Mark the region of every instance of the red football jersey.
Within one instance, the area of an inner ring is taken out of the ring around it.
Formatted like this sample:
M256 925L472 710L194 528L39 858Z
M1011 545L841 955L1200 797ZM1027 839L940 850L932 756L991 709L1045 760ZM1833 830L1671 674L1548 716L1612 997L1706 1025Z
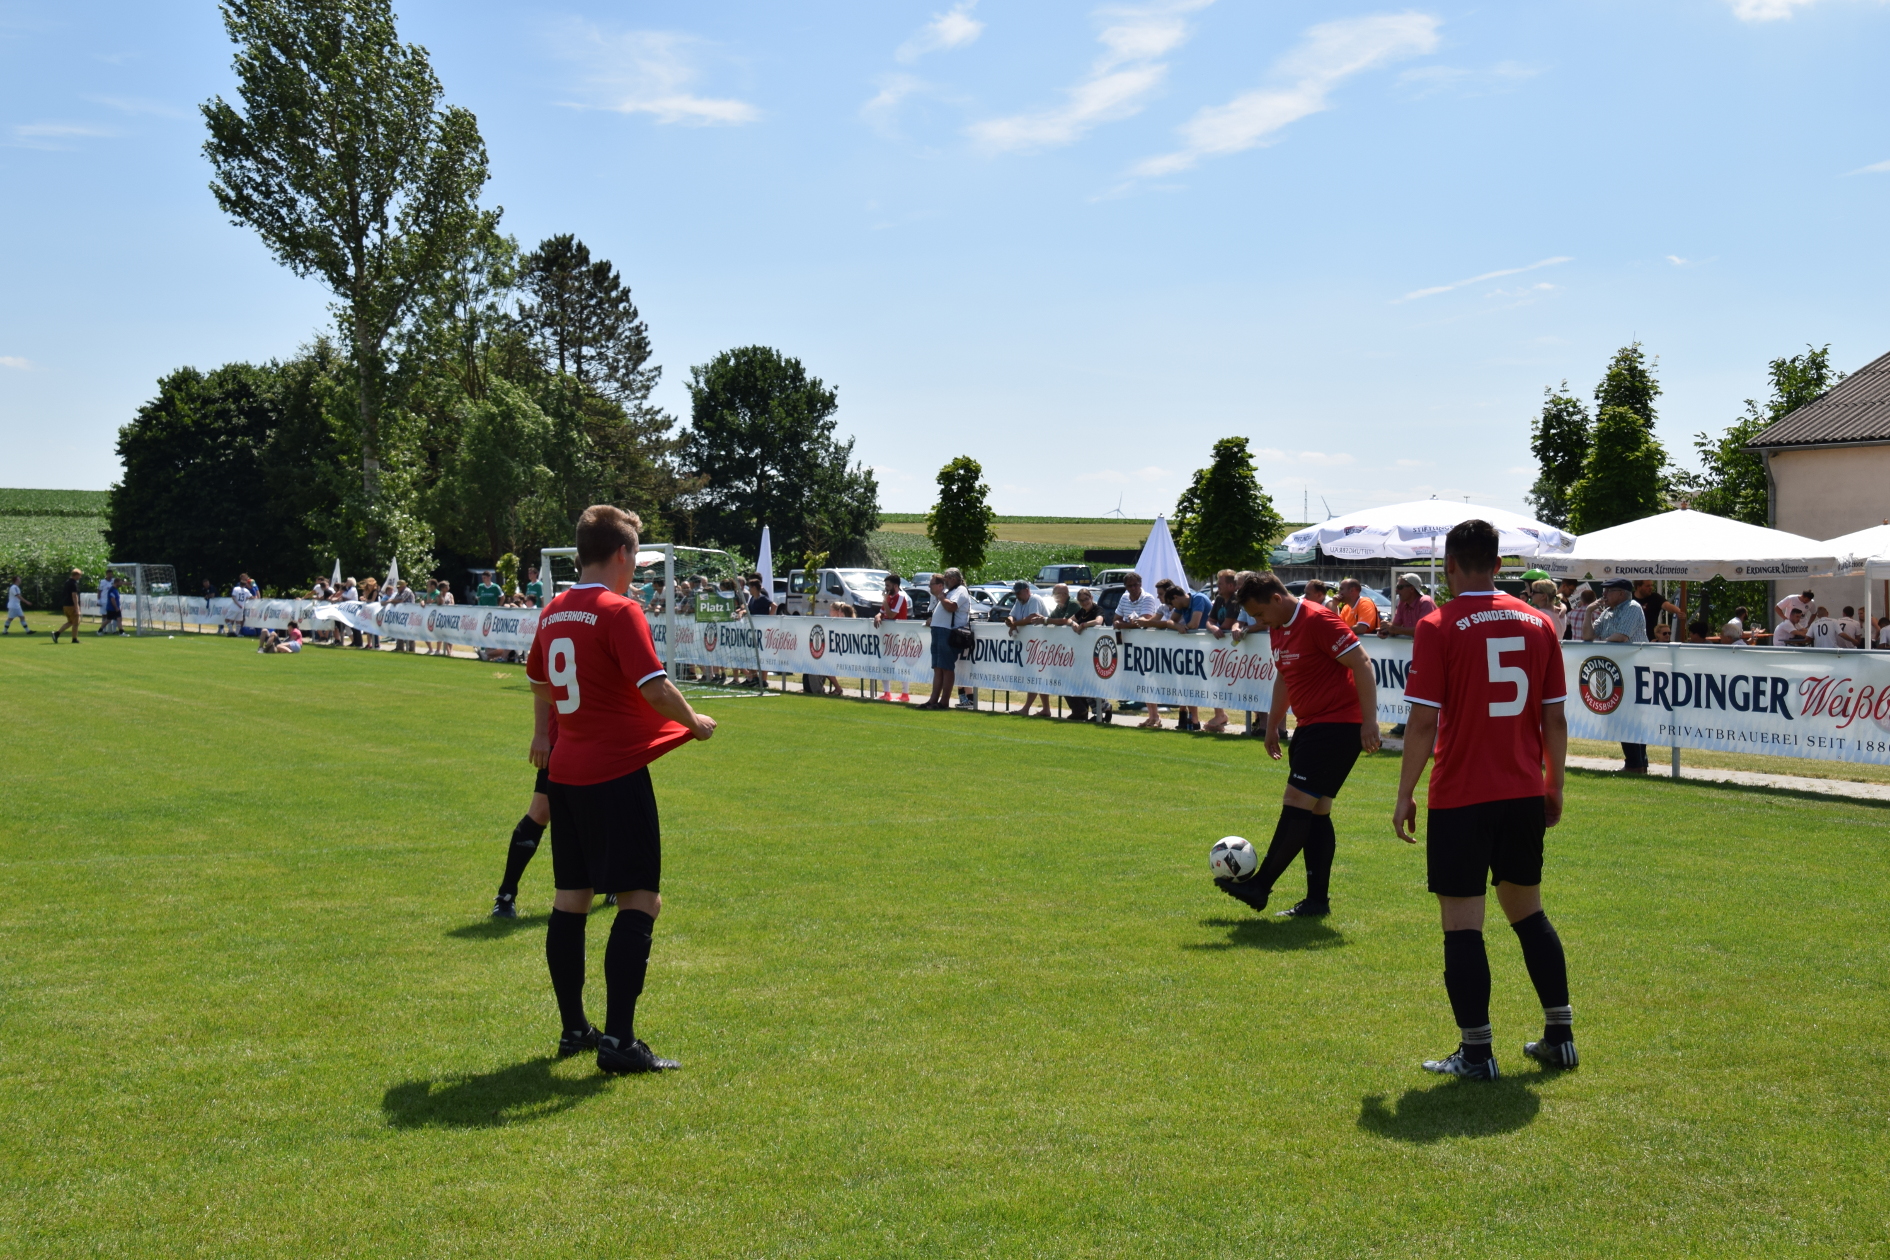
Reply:
M1461 595L1421 620L1415 631L1413 658L1406 682L1406 699L1441 710L1427 802L1432 809L1454 808L1488 801L1540 796L1545 792L1542 706L1566 700L1565 673L1560 641L1552 622L1539 611L1506 593L1486 592Z
M1301 599L1292 618L1285 626L1270 629L1270 641L1280 676L1287 683L1290 708L1302 726L1315 723L1362 723L1362 717L1353 673L1336 659L1359 645L1358 637L1339 615L1317 603Z
M659 715L639 692L642 684L666 674L640 604L597 583L571 587L551 601L540 618L527 663L527 678L553 687L557 732L549 773L554 783L577 786L599 783L634 772L692 737L688 729Z

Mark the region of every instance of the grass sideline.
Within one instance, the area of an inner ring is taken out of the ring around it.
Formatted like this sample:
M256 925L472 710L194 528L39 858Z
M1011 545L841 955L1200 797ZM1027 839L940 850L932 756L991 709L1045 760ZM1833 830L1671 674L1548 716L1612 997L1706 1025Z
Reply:
M541 962L548 860L528 871L517 928L482 917L529 783L519 671L471 662L333 652L270 659L216 638L88 640L82 653L40 637L0 642L12 703L0 734L0 834L10 895L0 906L0 1075L9 1098L0 1186L0 1252L9 1255L568 1255L581 1248L635 1256L1116 1255L1884 1255L1890 1235L1890 1055L1878 1030L1890 966L1881 806L1577 772L1566 826L1553 833L1549 905L1568 943L1585 1067L1559 1078L1525 1068L1514 1048L1538 1017L1509 933L1491 931L1502 1083L1487 1088L1424 1078L1413 1061L1449 1044L1435 920L1417 853L1385 834L1396 759L1366 759L1338 805L1337 914L1321 924L1260 920L1212 891L1203 866L1213 837L1268 834L1284 775L1251 740L1198 738L790 697L707 702L723 731L662 761L656 775L669 839L665 911L639 1029L686 1068L665 1078L603 1081L586 1062L549 1059L555 1020ZM590 929L595 977L606 923Z

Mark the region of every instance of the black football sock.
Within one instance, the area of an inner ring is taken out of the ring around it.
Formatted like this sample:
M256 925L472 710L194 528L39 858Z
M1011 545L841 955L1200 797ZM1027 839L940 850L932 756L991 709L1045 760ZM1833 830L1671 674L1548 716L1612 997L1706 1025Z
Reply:
M1308 810L1292 806L1283 806L1274 836L1260 866L1251 880L1254 884L1270 893L1276 882L1305 847L1312 830L1315 816Z
M502 895L515 896L521 876L539 847L545 826L535 822L528 815L523 817L515 827L508 852L506 866L502 882L498 891Z
M564 1029L568 1031L582 1031L590 1026L584 1010L582 995L585 978L585 930L587 915L553 909L549 917L546 940L546 958Z
M626 1044L634 1037L634 1020L637 1001L643 989L651 950L654 919L651 915L633 909L619 908L611 932L605 959L605 975L607 987L607 1016L604 1033Z
M1545 1020L1545 1040L1558 1043L1572 1039L1572 1010L1570 1006L1565 955L1559 936L1543 911L1539 911L1512 925L1522 949L1526 966L1544 1010Z
M1464 929L1444 932L1444 978L1447 992L1461 1035L1465 1057L1475 1063L1490 1058L1492 1035L1489 1014L1491 979L1483 935L1480 930Z
M1330 874L1336 850L1336 835L1330 815L1315 815L1305 844L1304 861L1307 883L1306 900L1314 906L1329 906Z

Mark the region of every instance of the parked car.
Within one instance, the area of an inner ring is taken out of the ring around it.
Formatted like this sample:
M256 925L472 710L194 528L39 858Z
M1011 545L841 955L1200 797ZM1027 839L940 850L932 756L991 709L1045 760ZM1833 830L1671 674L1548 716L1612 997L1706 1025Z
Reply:
M924 621L930 616L932 596L927 583L914 582L906 585L903 589L912 602L912 608L909 615L912 620Z
M1053 586L1058 583L1089 584L1092 580L1092 573L1088 564L1053 564L1042 567L1034 584L1040 586Z
M851 605L857 615L870 616L878 612L883 596L887 570L851 568L822 568L811 580L803 569L790 570L787 577L786 611L796 615L809 615L811 601L824 607L838 601Z
M1104 570L1094 578L1094 585L1104 587L1122 583L1126 574L1135 571L1128 568L1114 568Z

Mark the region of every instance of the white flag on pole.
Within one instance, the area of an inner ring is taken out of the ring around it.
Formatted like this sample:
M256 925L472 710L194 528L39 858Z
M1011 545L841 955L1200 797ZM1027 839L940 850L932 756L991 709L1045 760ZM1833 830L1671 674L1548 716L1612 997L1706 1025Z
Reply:
M382 589L390 595L396 588L400 577L397 557L391 561L387 576Z
M764 525L759 546L757 570L761 577L764 596L774 602L774 585L773 580L771 538L769 527Z

